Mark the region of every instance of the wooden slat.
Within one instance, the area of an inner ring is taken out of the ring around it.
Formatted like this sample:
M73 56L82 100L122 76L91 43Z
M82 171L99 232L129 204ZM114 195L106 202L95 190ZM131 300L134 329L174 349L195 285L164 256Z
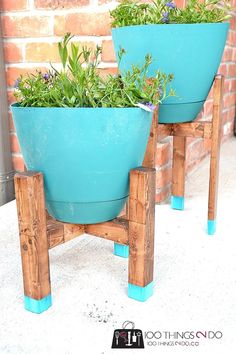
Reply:
M172 134L173 136L186 137L205 138L210 139L211 137L212 126L211 122L192 122L190 123L173 124L172 130Z
M46 222L45 205L43 183L43 176L41 173L33 172L24 172L15 176L15 187L18 215L20 240L24 287L24 292L26 296L39 300L50 294L51 292L49 265L48 245L47 241Z
M184 196L185 184L185 171L186 149L186 138L184 137L179 137L175 136L173 139L173 158L172 179L172 195L175 196L183 197Z
M158 107L154 112L153 116L151 129L148 142L144 159L143 164L144 167L155 168L156 163L156 159L157 141L157 135L158 115Z
M211 122L205 121L201 122L180 123L168 124L159 124L157 129L158 135L158 140L160 140L165 137L168 136L190 137L209 139L211 138L212 132L212 126Z
M72 224L60 222L52 218L51 216L47 215L47 227L48 243L48 247L51 248L56 247L56 246L66 242L73 239L78 236L84 234L84 226L79 224Z
M154 234L155 212L155 169L150 169L141 167L131 171L130 174L130 210L129 214L130 218L129 223L129 244L130 248L129 261L129 283L143 287L152 282L153 278L154 246Z
M212 130L211 157L210 158L210 173L209 188L208 211L208 220L216 220L217 206L218 182L219 169L220 149L221 138L222 112L222 108L224 84L224 78L218 74L215 78L214 86L213 99L213 107Z
M128 221L125 219L119 218L117 218L107 222L102 223L89 225L85 225L85 232L94 236L97 236L106 239L111 240L117 243L125 245L128 245Z

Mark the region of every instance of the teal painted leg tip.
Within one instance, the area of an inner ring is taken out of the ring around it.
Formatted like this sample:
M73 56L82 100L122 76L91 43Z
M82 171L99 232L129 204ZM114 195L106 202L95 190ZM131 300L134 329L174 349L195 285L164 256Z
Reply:
M180 210L184 210L184 197L175 196L171 196L171 205L172 209Z
M148 286L142 287L138 286L130 283L128 283L128 297L143 302L153 295L153 282L152 282L147 285Z
M51 295L49 295L43 298L44 299L38 300L26 296L24 298L25 309L34 313L40 314L41 313L47 310L52 304L52 300Z
M207 227L208 231L208 235L214 235L216 231L216 220L208 220L208 224Z
M114 243L114 255L119 256L124 258L128 258L129 256L129 246L125 245L117 244L119 243Z

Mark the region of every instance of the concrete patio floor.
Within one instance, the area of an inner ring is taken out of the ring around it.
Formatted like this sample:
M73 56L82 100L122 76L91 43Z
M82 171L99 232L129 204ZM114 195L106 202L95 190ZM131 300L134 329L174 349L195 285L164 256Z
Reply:
M122 323L127 320L135 322L136 327L146 331L174 332L201 331L221 331L223 335L222 339L208 339L200 337L199 346L189 347L179 345L171 346L160 344L149 346L145 340L145 352L162 354L171 353L234 354L236 345L236 206L236 139L233 138L222 146L220 173L217 232L215 236L208 236L206 232L208 187L209 159L204 160L200 167L189 175L186 187L185 211L171 211L169 204L156 206L155 285L153 297L145 303L140 303L127 297L127 260L114 256L112 242L89 236L82 236L50 251L51 274L53 305L49 310L39 315L25 311L23 307L23 292L20 255L15 201L0 208L0 247L1 251L0 278L0 353L21 354L97 354L119 352L111 349L111 345L114 329L121 328ZM141 351L132 349L132 354ZM163 343L163 339L156 341Z

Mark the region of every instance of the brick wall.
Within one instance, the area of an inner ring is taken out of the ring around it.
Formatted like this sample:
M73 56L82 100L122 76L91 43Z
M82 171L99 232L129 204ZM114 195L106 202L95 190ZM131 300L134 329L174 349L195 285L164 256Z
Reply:
M9 104L14 101L13 92L13 85L19 75L39 69L43 69L50 66L49 59L54 63L58 63L57 43L65 32L71 32L76 35L75 39L84 42L92 47L97 44L102 46L101 74L116 72L115 58L112 44L109 17L109 9L115 6L115 2L110 0L0 0L1 19L3 29L8 96ZM219 72L226 76L225 87L223 121L223 140L232 135L235 113L236 91L236 9L231 24L231 28ZM158 142L157 167L157 188L156 201L161 202L169 195L171 184L171 138ZM187 172L199 163L202 158L208 153L210 147L208 141L188 139L187 155L188 159ZM24 166L11 116L9 112L13 166L17 171L22 170ZM210 118L212 105L212 96L211 93L199 117ZM176 0L177 5L183 4L184 0ZM232 0L232 4L236 7L236 0Z

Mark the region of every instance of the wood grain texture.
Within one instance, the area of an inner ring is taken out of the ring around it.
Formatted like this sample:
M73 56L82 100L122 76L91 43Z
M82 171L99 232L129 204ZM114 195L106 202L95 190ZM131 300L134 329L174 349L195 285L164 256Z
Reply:
M209 139L211 138L212 130L212 126L211 122L193 122L189 123L173 124L172 129L172 134L170 134L174 136L185 137L206 138Z
M220 150L221 137L222 117L223 96L224 86L224 77L218 74L215 78L213 94L213 106L212 129L212 141L211 145L210 168L209 193L208 204L208 220L216 220L217 208L218 183L219 168Z
M186 138L184 137L180 137L174 136L173 139L173 158L172 179L172 195L175 196L183 197L184 196L185 186L185 172L186 150Z
M158 108L156 108L154 112L152 122L149 138L143 163L143 167L154 168L155 168L156 160L157 140L157 136L158 116Z
M212 126L211 122L205 121L201 122L182 123L164 124L159 124L157 130L158 141L159 141L165 137L169 136L190 137L210 139L212 134Z
M150 283L153 279L154 246L154 236L155 214L155 169L142 167L132 170L130 173L130 195L129 228L129 244L130 248L129 263L129 283L143 287Z
M47 215L47 225L48 247L52 248L71 240L85 233L84 229L84 225L76 224L72 224L60 222L56 220L49 215Z
M43 184L43 176L41 173L33 172L23 172L15 175L15 187L19 226L20 243L22 260L24 291L25 295L38 300L43 298L51 293L48 249L46 223L45 204Z
M85 225L85 232L94 236L96 236L110 240L111 240L117 243L125 245L128 245L128 221L125 219L121 218L117 218L110 221L102 223L89 225Z

